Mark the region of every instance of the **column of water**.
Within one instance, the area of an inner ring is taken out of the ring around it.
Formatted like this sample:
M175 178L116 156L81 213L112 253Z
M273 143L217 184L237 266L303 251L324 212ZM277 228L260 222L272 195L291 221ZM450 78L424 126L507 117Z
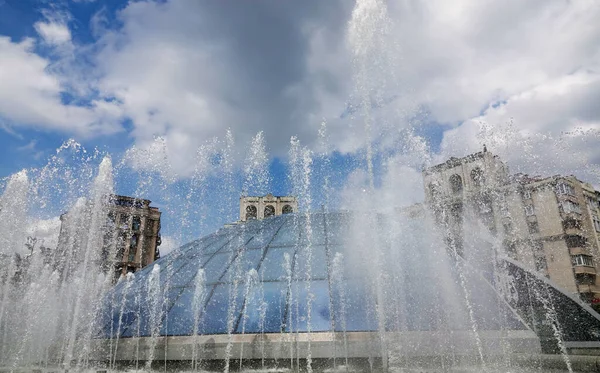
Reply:
M240 350L239 367L241 372L242 368L244 348L245 343L243 337L245 334L246 328L246 324L248 317L248 305L253 303L250 295L254 296L254 289L257 285L259 281L257 271L253 268L248 271L246 275L244 294L244 302L241 313L242 330L241 332L242 336L242 340Z
M110 158L105 157L100 164L98 175L94 181L90 203L90 216L83 256L84 260L78 274L79 275L75 298L75 302L73 310L72 322L70 326L69 334L65 356L63 360L63 366L69 368L74 358L76 343L77 331L80 325L88 325L87 323L92 321L93 314L89 307L93 305L94 299L89 299L90 290L87 285L97 283L97 277L100 273L99 268L97 266L99 254L98 247L102 247L103 243L103 227L108 213L107 209L109 196L113 194L113 186L112 163ZM96 295L93 290L91 293Z
M347 319L346 316L347 306L347 302L345 290L346 285L344 273L344 259L343 254L338 252L335 255L332 261L331 272L331 278L334 291L336 291L339 304L339 320L342 331L344 358L344 367L347 372L349 368L348 361Z
M313 249L312 245L313 237L311 217L310 210L312 201L311 196L312 156L312 152L306 148L301 147L299 141L296 137L292 137L290 150L291 176L294 195L299 196L299 205L304 207L306 212L302 216L304 219L302 227L297 227L297 229L305 239L300 242L301 245L297 251L298 255L304 256L305 260L305 271L302 277L304 281L306 294L306 327L307 339L306 368L309 373L312 373L312 305L314 298L311 287L312 283L312 261Z
M205 285L206 281L204 269L199 268L196 274L194 285L194 292L192 302L192 309L194 317L193 337L194 339L192 349L192 370L197 371L199 365L198 358L198 342L201 319L203 315L203 308L205 301L206 294L205 289Z
M1 208L0 213L0 254L8 258L14 257L14 253L19 252L25 244L24 235L25 220L27 212L29 187L29 180L26 172L22 171L10 177L4 192L0 199ZM8 363L12 355L11 349L15 346L17 341L13 339L11 331L14 327L12 317L15 311L12 307L16 305L16 289L12 281L18 270L16 258L7 263L0 278L4 283L0 284L2 291L0 309L0 325L4 332L2 336L2 360Z
M134 273L128 273L124 281L125 281L121 295L121 303L120 307L116 333L115 338L115 344L113 356L112 361L112 370L116 369L116 362L118 351L118 345L120 336L122 333L122 322L128 295L129 291L134 280Z
M155 355L155 351L158 341L161 325L163 306L162 293L160 283L160 265L155 264L148 278L146 300L148 312L148 325L150 334L147 353L145 357L146 359L145 368L150 371Z
M289 347L290 355L290 370L293 370L294 364L294 350L292 347L293 336L292 319L292 301L293 297L292 288L292 283L293 279L292 274L292 259L289 253L284 253L284 259L282 264L284 271L286 283L287 290L285 298L286 304L284 304L285 309L287 309L287 314L283 315L287 318L284 321L284 322L288 329L287 336L287 343ZM282 334L283 336L283 328L281 329Z

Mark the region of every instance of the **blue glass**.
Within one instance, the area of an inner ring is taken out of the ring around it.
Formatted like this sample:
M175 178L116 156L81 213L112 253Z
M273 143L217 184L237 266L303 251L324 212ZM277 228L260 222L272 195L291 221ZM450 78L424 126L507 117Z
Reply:
M269 245L270 247L287 246L292 246L296 245L299 241L299 233L296 227L298 227L299 218L296 214L292 216L287 216L286 219L287 219L282 227L276 234L273 240Z
M235 267L235 270L240 270L242 274L248 273L252 269L257 269L258 266L263 254L263 250L259 249L253 250L244 250L240 252L234 263L236 266L240 264L240 268ZM231 270L234 269L232 264ZM242 279L243 280L245 279L245 275Z
M147 291L149 277L155 265L160 266L160 293L167 298L160 301L163 320L160 334L188 335L193 332L194 312L192 308L195 276L199 268L204 268L206 280L204 290L206 307L201 313L199 331L203 334L226 334L229 315L236 333L245 333L307 331L309 317L312 331L328 331L332 326L330 311L334 318L336 331L343 330L342 319L346 319L346 331L370 331L379 329L375 305L382 308L386 330L431 330L450 327L455 330L469 330L472 326L465 300L468 293L477 327L482 330L505 328L525 329L522 322L482 277L465 267L467 293L461 286L462 282L454 264L450 264L443 248L436 251L420 249L431 244L427 237L420 234L418 221L403 224L409 230L401 237L383 219L379 227L386 236L373 232L364 232L378 238L372 242L382 259L376 274L365 264L364 255L369 255L368 248L358 251L352 242L346 242L352 226L350 215L342 213L316 214L310 216L312 260L308 267L308 221L304 214L291 214L232 226L181 247L135 274L129 290L125 295L125 282L121 281L104 297L104 307L98 316L101 336L116 336L120 317L123 337L150 335L150 306ZM329 289L327 264L338 253L343 253L342 276L346 279L340 283L334 277ZM259 283L250 287L248 298L244 299L247 275L251 269L258 269ZM294 265L292 284L289 290L284 259L286 253ZM375 282L379 282L385 291L378 303ZM307 305L309 298L312 306L309 316ZM227 311L233 303L235 310Z
M325 245L325 229L324 214L311 214L308 218L305 216L302 217L302 223L300 231L300 240L299 244L302 246L307 245L309 242L313 245Z
M364 281L353 279L349 279L343 286L343 291L338 291L335 284L333 301L334 313L336 320L336 330L343 331L342 322L343 316L345 313L346 331L366 331L377 330L378 326L375 311L375 304L367 285Z
M179 267L174 267L175 269L170 279L168 280L171 287L186 286L196 274L199 268L203 267L210 257L210 255L191 255L183 260L178 261Z
M304 247L298 250L294 269L296 276L300 279L304 279L308 278L315 279L327 279L327 258L324 246L316 246L312 247ZM309 250L311 253L310 268L308 267L309 263ZM310 277L307 276L310 272Z
M233 253L218 253L213 256L205 265L204 267L206 282L208 284L214 283L218 282L228 266L233 257Z
M193 307L193 299L195 291L195 287L188 287L180 290L180 294L174 301L168 313L161 330L161 335L171 335L175 336L186 335L192 335L194 330L194 323L195 317ZM211 286L207 287L203 287L204 297L204 301L205 301L200 309L200 315L203 310L204 305L210 294ZM178 294L175 290L174 294Z
M294 253L296 249L293 247L289 247L285 248L269 248L265 258L261 265L260 271L263 281L269 281L286 280L287 276L286 269L284 263L284 258L285 254L288 254L290 259L290 266L293 262Z
M233 231L230 231L218 236L215 240L208 245L201 249L202 254L208 254L216 252L225 247L226 247L229 242L235 242L237 239L237 233L239 232Z
M286 217L282 218L273 217L263 220L264 223L260 230L257 231L252 237L252 239L245 245L249 249L254 249L263 248L273 241L275 235L280 228L285 222Z
M328 244L343 244L345 240L348 235L350 224L350 220L348 214L336 213L330 213L326 215L325 225L327 233Z
M292 320L291 331L307 332L309 319L308 314L308 299L309 293L311 298L310 326L311 332L326 331L331 329L329 305L329 291L327 281L312 281L308 282L300 281L292 284L292 302L290 309ZM308 289L307 284L310 284L310 289Z
M231 315L233 315L233 328L239 318L243 300L243 286L239 286L236 292L233 286L223 284L215 286L214 291L207 304L205 311L202 315L200 329L202 334L226 334L228 327L228 319L229 315L228 311L231 305L232 310Z
M282 282L269 282L262 283L250 289L244 305L241 310L242 314L236 332L239 333L245 332L246 333L277 333L282 331L285 327L284 317L287 292L287 284Z

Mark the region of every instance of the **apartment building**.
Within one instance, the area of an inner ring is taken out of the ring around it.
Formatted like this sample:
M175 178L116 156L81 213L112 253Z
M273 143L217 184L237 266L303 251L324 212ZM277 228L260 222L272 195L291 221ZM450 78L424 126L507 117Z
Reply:
M505 255L521 262L527 267L548 277L566 291L579 295L582 300L591 303L600 303L600 282L596 279L600 267L600 193L591 185L571 176L532 177L524 174L511 175L505 163L485 150L462 158L452 158L443 163L424 170L423 175L426 192L425 200L439 223L445 227L446 239L451 252L464 256L475 255L465 251L463 240L465 239L465 220L469 221L471 231L486 227L493 240L503 242L494 252L487 253L488 257L492 255Z
M161 243L160 228L160 221L161 213L158 208L150 206L151 201L132 197L117 195L112 195L107 198L107 204L103 208L107 214L105 222L101 228L103 233L103 242L93 249L98 251L93 257L105 273L110 274L115 282L123 275L134 272L150 264L160 257L158 247ZM56 255L57 261L56 267L66 276L80 266L83 248L86 244L91 227L89 225L94 207L87 203L83 208L73 210L61 215L61 225Z

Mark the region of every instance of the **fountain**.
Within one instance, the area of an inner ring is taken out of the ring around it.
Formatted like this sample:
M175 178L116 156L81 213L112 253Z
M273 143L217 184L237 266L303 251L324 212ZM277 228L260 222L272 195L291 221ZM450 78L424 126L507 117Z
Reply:
M100 152L88 152L73 140L64 144L44 168L19 172L6 180L0 204L0 371L112 370L273 371L341 372L358 371L385 372L425 369L444 372L462 370L498 372L516 368L532 372L550 367L570 372L596 363L591 359L569 357L566 345L570 341L594 341L600 334L600 315L538 274L501 253L495 256L495 235L482 233L482 223L472 216L464 221L464 246L472 251L463 253L447 238L444 226L427 206L394 205L406 191L386 184L386 166L402 158L410 171L432 162L419 137L406 130L400 149L378 151L376 143L395 129L377 134L374 107L381 106L398 81L386 68L394 62L386 40L390 25L383 0L358 0L348 28L348 41L353 54L358 119L364 123L364 160L340 186L335 179L325 120L319 129L320 152L302 145L298 137L291 137L287 168L289 188L298 199L302 211L232 225L238 195L267 194L276 175L269 172L269 157L263 133L255 134L239 166L233 132L228 130L223 141L212 139L198 148L191 177L177 176L166 155L154 165L142 149L131 148L119 162ZM115 260L116 246L105 241L114 228L106 220L109 197L119 187L137 196L151 195L166 206L166 231L180 242L189 242L113 285L102 267L99 248L108 247L108 256ZM25 230L31 215L54 216L69 211L61 217L72 222L50 259L34 249L27 251ZM138 155L149 163L132 165L132 159ZM153 144L166 154L163 138ZM349 206L349 210L333 209L334 205ZM383 204L373 203L382 194Z

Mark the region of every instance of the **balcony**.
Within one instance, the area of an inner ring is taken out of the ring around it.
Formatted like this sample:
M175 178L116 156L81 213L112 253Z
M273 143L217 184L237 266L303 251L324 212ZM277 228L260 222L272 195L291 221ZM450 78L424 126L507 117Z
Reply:
M566 235L580 235L582 232L582 222L578 219L576 219L572 217L567 217L563 220L562 224Z
M579 293L600 293L600 288L599 288L595 285L578 285Z
M575 274L587 274L596 275L596 271L595 267L591 266L580 265L576 265L572 268L574 268Z
M572 247L574 248L569 248L569 251L570 255L589 255L589 254L584 248L580 247Z

